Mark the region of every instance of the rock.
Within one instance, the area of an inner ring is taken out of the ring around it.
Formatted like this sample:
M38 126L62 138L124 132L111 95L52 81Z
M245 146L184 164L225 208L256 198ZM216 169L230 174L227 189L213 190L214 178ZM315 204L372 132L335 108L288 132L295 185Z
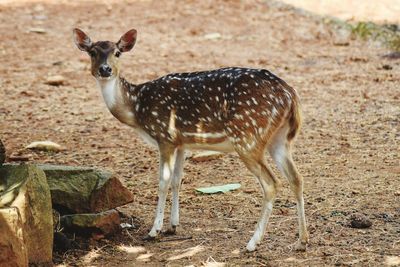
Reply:
M49 165L38 165L46 174L47 180L50 188L53 205L61 214L87 213L91 213L109 210L131 202L133 201L133 195L118 179L109 172L86 167L77 167Z
M46 82L45 80L45 84L51 85L54 86L59 86L64 84L65 82L65 78L63 76L59 75L54 75L56 76L51 76L47 77Z
M356 214L352 214L350 218L350 226L353 228L361 229L368 228L372 226L372 222L364 215L359 213L354 213Z
M28 266L28 258L27 249L24 240L24 234L21 230L23 226L22 219L18 210L18 208L13 207L11 208L1 208L0 211L0 266L8 266L23 267Z
M5 162L6 156L5 148L1 140L0 141L0 165L1 165Z
M220 33L216 32L212 33L209 33L204 35L204 39L208 40L212 40L219 39L223 36Z
M45 265L51 265L52 261L53 231L52 209L51 202L50 191L43 171L32 165L4 165L0 167L0 188L3 190L0 193L0 206L14 207L18 209L22 222L22 230L27 250L29 263Z
M72 249L78 249L79 247L78 243L77 243L73 240L68 238L64 233L60 232L55 232L54 235L54 241L53 250L59 252L65 252Z
M29 149L31 149L45 151L52 151L56 152L61 151L66 149L62 147L62 146L54 142L50 141L37 141L33 142L24 148Z
M344 28L340 28L334 31L333 32L332 40L334 45L339 46L348 46L350 43L351 35L351 31L348 30Z
M33 33L44 34L48 32L44 29L44 28L32 27L33 28L29 28L28 31Z
M385 58L393 60L400 59L400 52L398 51L394 51L396 52L391 52L382 56L384 58Z
M392 66L388 64L384 64L383 66L382 64L382 69L385 70L391 70L394 68Z
M190 159L193 161L197 162L201 162L213 160L220 158L224 155L223 153L212 151L205 151L197 153L196 153L191 156Z
M62 228L66 231L70 231L86 235L90 234L95 235L101 234L105 236L113 234L117 232L121 229L120 222L121 224L120 217L118 211L114 210L110 210L99 213L93 214L94 213L83 214L79 214L67 215L61 216L60 220Z

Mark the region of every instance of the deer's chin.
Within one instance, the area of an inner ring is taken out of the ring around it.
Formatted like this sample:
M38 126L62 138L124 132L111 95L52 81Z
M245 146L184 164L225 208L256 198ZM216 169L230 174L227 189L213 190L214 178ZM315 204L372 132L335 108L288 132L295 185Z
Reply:
M107 81L111 80L115 78L115 75L110 75L112 76L105 77L98 75L96 75L95 78L100 81Z

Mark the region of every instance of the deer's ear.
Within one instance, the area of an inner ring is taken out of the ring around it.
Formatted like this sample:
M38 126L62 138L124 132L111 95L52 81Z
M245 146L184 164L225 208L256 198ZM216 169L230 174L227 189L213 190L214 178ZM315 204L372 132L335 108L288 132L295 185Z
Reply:
M122 52L127 52L131 50L134 46L136 41L137 33L138 32L134 29L131 29L123 35L117 43L117 45L118 49Z
M76 28L74 29L73 30L73 35L74 41L77 46L80 50L88 52L92 45L92 42L88 35L87 35L81 30L77 28Z

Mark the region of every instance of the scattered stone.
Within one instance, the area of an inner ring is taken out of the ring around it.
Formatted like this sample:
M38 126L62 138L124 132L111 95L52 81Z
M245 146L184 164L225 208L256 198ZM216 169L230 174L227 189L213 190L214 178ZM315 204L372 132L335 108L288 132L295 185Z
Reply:
M29 28L28 31L29 32L41 34L43 34L47 33L47 30L43 28L35 27L31 27L33 28Z
M50 141L37 141L33 142L24 148L29 149L31 149L45 151L52 151L56 152L61 151L66 149L62 147L62 146L54 142Z
M192 161L197 162L201 162L213 160L221 158L224 154L219 152L209 151L203 151L205 152L200 152L192 155L190 158Z
M333 31L333 37L332 35L333 40L333 44L337 46L348 46L350 43L351 33L349 30L341 28L342 29L338 29L335 31Z
M352 214L350 218L350 225L352 228L363 229L368 228L372 226L372 222L364 215L359 213L354 213L356 214Z
M0 266L8 266L23 267L28 266L28 257L26 245L25 246L24 232L19 230L23 227L22 219L17 208L11 207L13 208L1 208L0 211Z
M398 51L394 52L391 52L382 56L384 58L390 59L393 60L400 59L400 52Z
M35 20L40 20L41 21L46 20L49 18L45 15L34 15L33 18Z
M46 78L45 84L51 85L54 86L59 86L64 84L65 82L65 78L63 76L59 75L54 75L56 76L51 76Z
M366 91L363 91L362 94L363 98L366 99L370 99L370 97Z
M61 216L60 222L62 227L65 231L74 232L85 235L92 234L96 235L101 234L105 236L113 234L121 230L120 221L120 217L118 211L114 210L110 210L99 213L93 214L79 214L67 215Z
M35 95L36 94L32 91L28 90L23 90L25 91L21 91L20 94L21 95L31 97Z
M22 220L22 227L17 231L23 231L24 239L27 249L29 263L34 264L40 264L44 266L51 264L52 260L53 234L53 225L50 192L44 172L38 168L32 165L4 165L0 167L0 206L7 207L13 207L17 208Z
M78 167L49 165L38 165L46 174L48 184L50 188L53 205L61 214L88 213L94 213L109 210L124 205L133 201L133 195L118 179L109 172L87 167Z
M127 223L121 223L120 225L121 229L127 229L134 228L134 225Z
M382 69L385 70L391 70L394 68L392 66L388 64L384 64L383 66L382 64Z
M215 33L211 33L207 34L204 35L204 39L211 40L219 39L223 36L220 33L216 32Z

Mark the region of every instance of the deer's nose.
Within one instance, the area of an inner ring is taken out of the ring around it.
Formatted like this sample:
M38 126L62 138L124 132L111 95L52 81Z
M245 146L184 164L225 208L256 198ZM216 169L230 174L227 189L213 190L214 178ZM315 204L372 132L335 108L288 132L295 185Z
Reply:
M110 77L112 73L112 69L109 65L105 64L103 65L101 65L99 69L99 73L101 77Z

